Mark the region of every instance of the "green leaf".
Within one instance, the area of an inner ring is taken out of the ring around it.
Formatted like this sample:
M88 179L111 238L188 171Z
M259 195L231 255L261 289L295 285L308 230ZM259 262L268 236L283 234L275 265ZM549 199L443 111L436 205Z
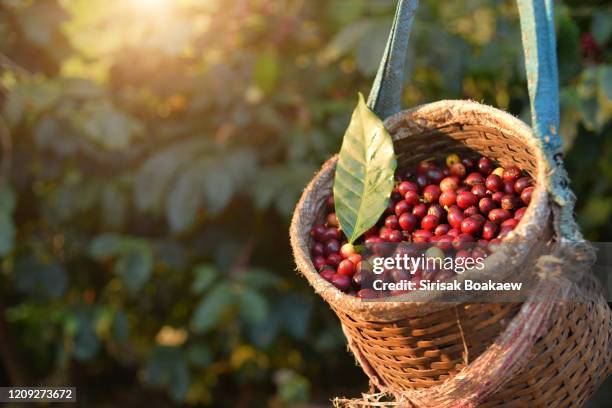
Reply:
M14 190L8 185L4 185L4 186L0 188L0 212L3 212L7 214L12 214L15 208L17 200Z
M269 93L274 90L280 73L280 62L277 54L272 48L260 54L255 64L253 76L254 81L265 93Z
M352 243L376 222L385 209L394 184L394 174L396 163L391 136L384 127L383 123L366 105L362 94L359 94L359 101L343 139L336 170L333 190L335 199L336 211L341 227L348 239Z
M116 263L114 269L115 274L122 278L124 284L129 291L138 291L149 279L151 275L153 267L153 254L151 248L143 243L143 245L135 246L121 256Z
M154 385L168 387L172 397L176 401L182 401L186 398L191 382L191 375L189 369L185 360L178 349L169 347L157 347L153 353L144 370L144 381L149 384Z
M219 284L212 289L202 300L195 310L191 321L193 329L196 333L206 332L215 326L225 311L232 306L234 299L233 292L228 284Z
M250 324L256 324L262 322L268 316L269 310L269 306L265 297L257 291L247 287L246 287L241 290L239 299L240 317L246 322Z
M195 278L191 286L191 290L193 293L200 294L211 285L216 278L219 274L218 270L212 265L198 265L195 270Z
M121 249L121 237L117 235L113 234L101 234L94 239L90 245L89 250L89 254L94 258L99 260L117 255Z
M200 343L194 344L188 347L186 351L186 357L189 363L201 368L205 368L209 366L213 361L213 356L210 350L206 345L207 344Z
M591 25L591 31L595 39L598 44L605 45L608 40L612 34L612 11L608 10L607 11L599 10L593 14L593 17Z
M166 209L166 216L171 228L175 232L182 232L186 230L194 224L199 210L203 202L204 197L202 191L202 186L205 168L200 163L183 173L170 191Z
M100 342L96 333L94 325L90 318L81 312L77 318L77 329L74 338L74 355L76 359L83 361L89 360L97 354L100 348Z

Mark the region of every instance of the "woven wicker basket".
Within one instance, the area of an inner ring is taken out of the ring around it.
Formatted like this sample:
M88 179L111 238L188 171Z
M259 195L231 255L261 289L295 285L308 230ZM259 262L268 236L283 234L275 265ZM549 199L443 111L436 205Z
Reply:
M553 302L500 303L384 302L365 302L341 292L321 277L313 267L309 253L311 239L308 232L314 224L322 221L325 199L331 194L336 157L327 162L305 190L297 206L291 226L291 241L298 269L338 315L350 349L374 386L407 402L407 406L487 406L580 406L609 374L612 366L612 315L605 301L595 293L592 285L583 285L579 293L588 295L583 299L572 291L570 298L576 301L558 305ZM399 168L410 168L422 159L431 157L442 158L452 151L467 155L480 154L493 158L504 166L515 164L530 173L537 183L532 201L525 215L515 230L506 240L513 243L514 252L501 254L496 268L486 271L501 280L518 271L532 273L540 255L551 252L556 230L552 224L550 198L547 192L547 163L540 146L527 125L505 112L469 101L441 101L394 114L384 122L393 138ZM440 402L447 396L457 403L439 404L431 395L437 395ZM465 403L460 405L458 396L465 396ZM585 266L589 261L588 254L584 256ZM478 378L481 374L492 378Z

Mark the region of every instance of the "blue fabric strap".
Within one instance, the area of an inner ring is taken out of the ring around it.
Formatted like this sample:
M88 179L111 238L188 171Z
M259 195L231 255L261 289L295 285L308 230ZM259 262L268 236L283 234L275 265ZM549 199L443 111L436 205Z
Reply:
M394 19L382 59L367 102L368 106L381 118L385 118L401 110L401 101L404 78L405 65L410 33L414 15L418 6L418 0L399 0Z
M554 154L561 150L561 140L558 133L559 127L559 88L555 37L553 4L552 0L517 0L520 16L520 20L525 61L532 116L532 127L536 135L544 144L547 151Z
M549 190L556 202L560 205L572 205L574 197L568 187L569 183L563 164L561 151L562 143L559 133L560 114L559 109L559 86L555 36L553 0L517 0L519 11L528 86L531 106L532 128L536 136L541 142L551 168Z

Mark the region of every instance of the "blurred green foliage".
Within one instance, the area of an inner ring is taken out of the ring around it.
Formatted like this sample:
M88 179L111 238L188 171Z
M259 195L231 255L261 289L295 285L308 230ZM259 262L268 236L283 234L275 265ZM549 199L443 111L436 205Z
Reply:
M287 233L290 215L302 189L324 160L337 151L358 91L367 92L381 56L395 2L390 0L212 0L204 1L0 0L0 140L2 151L0 202L0 347L4 369L0 371L0 381L7 383L77 384L84 402L144 403L152 392L160 403L211 404L217 406L292 405L365 390L366 382L346 351L336 318L294 271ZM505 109L528 121L529 114L516 7L511 0L445 1L423 1L414 27L404 99L404 107L445 98L469 98ZM568 166L579 201L576 216L590 239L612 240L612 140L610 120L612 115L611 10L592 2L557 3L556 16L562 88L562 127Z

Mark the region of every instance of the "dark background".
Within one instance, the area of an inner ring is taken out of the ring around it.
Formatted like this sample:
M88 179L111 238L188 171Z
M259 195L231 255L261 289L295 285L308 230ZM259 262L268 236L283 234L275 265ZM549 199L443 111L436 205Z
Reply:
M165 0L38 0L0 0L0 141L2 149L0 204L0 384L76 385L79 400L93 406L141 405L158 406L207 404L211 406L324 406L335 395L357 396L367 389L367 381L348 353L336 317L296 273L288 241L288 222L300 192L324 160L337 151L358 91L367 94L383 49L395 2L390 0ZM423 0L415 23L403 106L408 107L445 98L471 98L530 120L515 1L457 1ZM562 133L572 185L578 196L577 218L589 240L612 240L612 67L611 62L612 14L609 1L555 2L561 85ZM592 406L609 406L611 387L607 385Z

